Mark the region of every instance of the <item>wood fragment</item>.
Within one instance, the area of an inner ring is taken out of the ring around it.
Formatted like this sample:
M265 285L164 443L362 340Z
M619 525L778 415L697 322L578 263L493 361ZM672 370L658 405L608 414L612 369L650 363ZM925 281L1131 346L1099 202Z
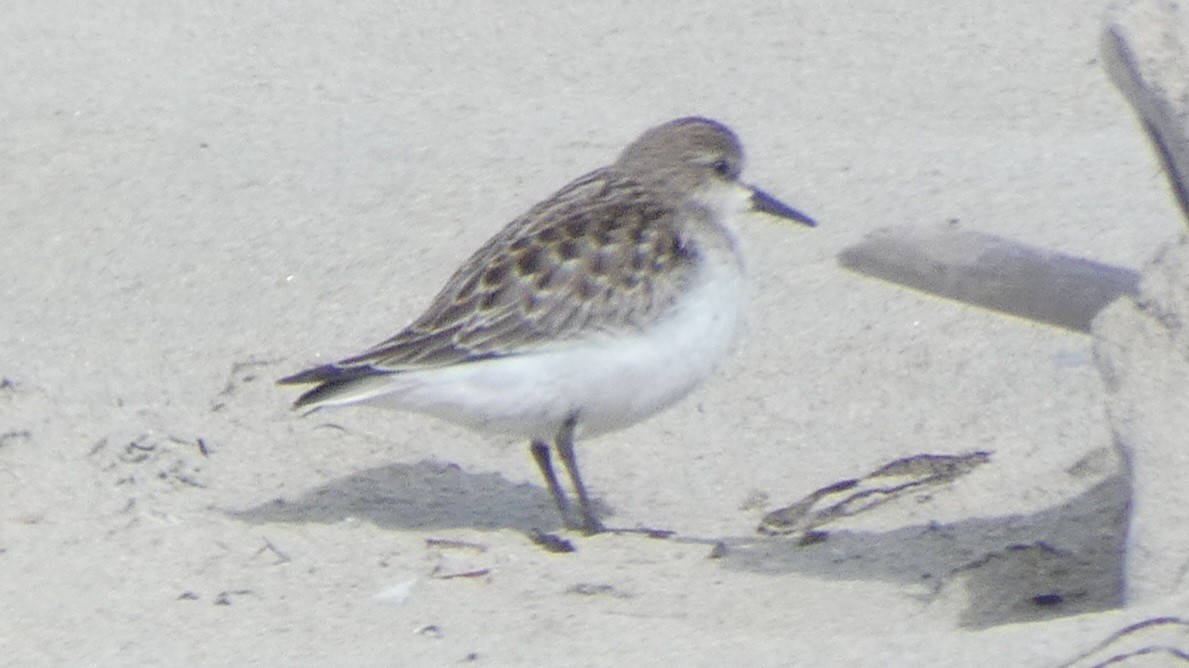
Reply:
M843 250L838 257L840 265L855 272L972 305L1083 333L1089 333L1091 320L1104 308L1121 295L1136 295L1140 275L1134 271L1032 247L1000 237L962 229L949 224L925 227L898 226L876 230L858 243Z

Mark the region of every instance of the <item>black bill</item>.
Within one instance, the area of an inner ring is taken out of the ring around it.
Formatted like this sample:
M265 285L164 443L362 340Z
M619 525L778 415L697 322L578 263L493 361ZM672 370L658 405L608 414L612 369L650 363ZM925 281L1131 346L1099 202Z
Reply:
M811 227L816 226L816 221L759 189L752 187L752 206L754 210L767 213L782 218L795 221Z

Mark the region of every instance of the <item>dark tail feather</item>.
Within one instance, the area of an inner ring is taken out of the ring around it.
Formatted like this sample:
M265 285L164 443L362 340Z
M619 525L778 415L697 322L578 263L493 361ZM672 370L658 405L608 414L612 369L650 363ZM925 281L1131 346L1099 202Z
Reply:
M360 381L366 379L389 375L394 372L380 370L367 366L343 367L331 364L312 368L278 380L278 384L287 385L318 383L318 385L300 396L294 403L294 408L300 408L319 403L337 394Z
M346 367L333 364L328 364L305 370L278 380L277 383L283 385L290 385L329 382L354 379L384 373L378 371L371 367L363 366Z

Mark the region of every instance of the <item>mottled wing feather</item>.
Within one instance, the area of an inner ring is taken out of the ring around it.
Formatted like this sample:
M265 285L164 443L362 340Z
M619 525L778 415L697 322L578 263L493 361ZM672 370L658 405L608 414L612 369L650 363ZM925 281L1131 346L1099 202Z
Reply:
M511 224L464 264L418 320L401 332L361 355L341 361L338 366L368 366L375 372L401 371L515 354L569 340L602 335L623 328L641 328L670 311L693 271L692 249L682 236L677 217L684 214L634 182L608 180L605 169L582 177Z

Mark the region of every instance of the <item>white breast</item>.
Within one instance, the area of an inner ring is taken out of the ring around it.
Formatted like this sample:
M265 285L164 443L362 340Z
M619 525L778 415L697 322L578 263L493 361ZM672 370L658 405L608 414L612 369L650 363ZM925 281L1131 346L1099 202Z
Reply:
M700 269L686 296L671 315L644 331L584 342L573 347L392 376L392 391L371 399L370 404L424 413L484 431L551 441L564 421L577 412L580 435L595 435L623 428L648 417L681 399L714 371L731 346L741 318L745 297L744 274L729 233L718 242L727 242L699 257Z

